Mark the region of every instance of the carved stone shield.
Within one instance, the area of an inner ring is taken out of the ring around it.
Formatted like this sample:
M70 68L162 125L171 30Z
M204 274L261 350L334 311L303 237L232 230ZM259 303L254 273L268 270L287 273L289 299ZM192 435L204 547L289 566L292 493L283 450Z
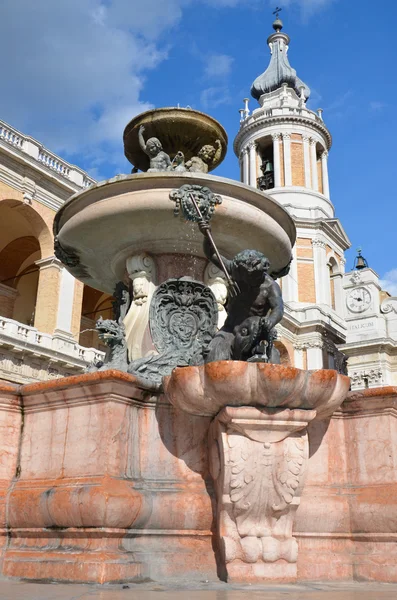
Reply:
M190 356L194 353L199 352L209 343L214 336L217 329L218 309L216 300L210 288L199 282L186 278L170 279L160 285L154 294L151 302L149 320L153 342L158 352L163 353L174 349L177 354L184 350Z

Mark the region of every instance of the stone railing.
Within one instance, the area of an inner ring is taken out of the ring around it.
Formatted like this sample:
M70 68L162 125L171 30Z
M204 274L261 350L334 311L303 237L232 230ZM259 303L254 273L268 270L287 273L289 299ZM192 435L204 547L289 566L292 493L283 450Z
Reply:
M70 164L46 148L32 137L23 134L3 121L0 121L0 144L3 142L22 152L28 157L38 162L38 167L44 167L57 174L63 179L71 183L73 188L85 188L97 182L84 171L78 167Z
M49 168L66 177L69 177L70 169L67 165L67 163L62 162L55 154L48 152L50 151L41 150L39 154L38 160L44 164Z
M4 317L0 317L0 379L4 379L23 383L31 381L38 381L81 373L89 364L103 359L104 353L92 348L87 348L78 344L71 335L61 331L57 331L52 335L39 331L35 328Z
M0 139L14 146L22 147L23 143L23 137L17 132L8 126L4 123L0 122Z

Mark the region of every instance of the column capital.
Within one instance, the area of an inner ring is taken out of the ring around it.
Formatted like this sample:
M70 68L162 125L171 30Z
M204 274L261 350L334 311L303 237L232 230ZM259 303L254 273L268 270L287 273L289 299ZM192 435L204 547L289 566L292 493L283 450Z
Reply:
M38 266L40 270L51 267L55 267L61 270L64 266L60 260L54 256L50 256L50 257L43 258L38 260L39 261L35 261L35 265L37 265Z
M317 142L317 140L311 137L309 138L309 142L311 146L315 146Z
M326 242L319 238L313 238L311 241L312 246L317 247L319 247L325 249L326 247Z
M304 143L309 143L311 139L309 136L305 135L304 136L303 134L302 139Z
M283 139L283 140L287 140L287 141L291 139L291 134L289 133L283 133L281 134Z
M324 150L321 155L321 159L323 160L327 160L329 153L327 150Z
M257 147L257 143L254 141L252 141L248 143L248 147L250 151L251 150L254 148L256 149Z
M273 133L272 136L273 141L279 141L281 137L281 133Z

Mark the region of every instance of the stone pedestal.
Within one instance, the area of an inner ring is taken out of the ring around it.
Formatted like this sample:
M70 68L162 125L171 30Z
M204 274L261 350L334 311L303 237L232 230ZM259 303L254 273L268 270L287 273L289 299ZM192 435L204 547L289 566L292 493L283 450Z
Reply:
M194 418L174 410L162 397L154 397L137 385L134 377L115 371L108 371L22 387L24 422L16 476L9 490L7 513L7 526L10 538L5 554L3 571L4 575L39 580L105 582L149 579L162 580L177 578L181 572L187 580L216 578L216 563L212 546L212 516L211 481L208 473L206 448L209 419Z
M209 431L211 474L214 479L217 497L217 526L221 549L229 582L297 581L298 543L292 535L294 517L299 504L307 466L308 452L307 424L317 416L315 410L261 409L250 407L226 407L218 414Z

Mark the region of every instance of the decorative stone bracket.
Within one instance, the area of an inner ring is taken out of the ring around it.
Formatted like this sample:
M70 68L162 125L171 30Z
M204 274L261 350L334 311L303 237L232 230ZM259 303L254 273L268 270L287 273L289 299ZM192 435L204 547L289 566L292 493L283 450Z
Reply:
M210 461L211 474L214 480L217 499L217 521L220 546L226 568L228 581L254 581L264 577L274 581L295 581L297 573L296 565L298 550L297 543L292 534L294 517L299 504L307 467L308 451L307 424L316 417L316 410L255 408L256 407L225 407L212 422L209 433Z

